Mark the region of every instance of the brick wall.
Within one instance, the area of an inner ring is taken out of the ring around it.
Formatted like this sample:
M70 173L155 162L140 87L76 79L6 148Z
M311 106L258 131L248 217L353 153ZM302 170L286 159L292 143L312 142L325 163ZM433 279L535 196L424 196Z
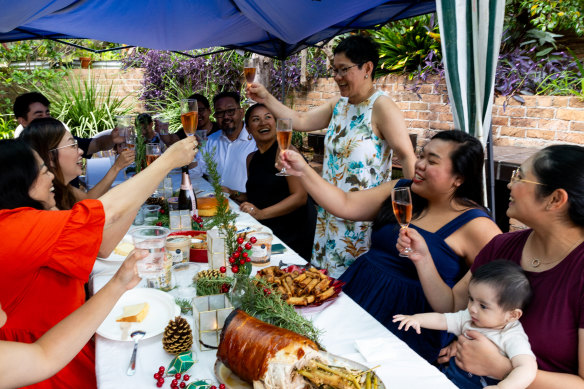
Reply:
M126 96L125 105L133 108L133 111L138 112L145 111L142 102L138 100L140 93L142 89L143 69L134 68L124 70L118 69L73 69L74 73L84 79L91 75L103 89L102 90L107 91L110 85L113 85L112 90L112 94L118 97L122 97Z
M522 104L515 100L497 97L493 106L493 130L495 145L507 146L542 147L552 144L561 143L584 144L584 101L576 97L554 96L522 96L526 103ZM434 79L426 83L418 83L408 80L406 76L390 75L376 80L377 87L390 95L402 111L409 131L418 134L418 143L423 142L432 136L436 130L444 130L454 128L445 83L436 84ZM325 102L329 98L339 95L337 86L332 78L319 80L310 91L290 96L289 103L298 111L306 111Z

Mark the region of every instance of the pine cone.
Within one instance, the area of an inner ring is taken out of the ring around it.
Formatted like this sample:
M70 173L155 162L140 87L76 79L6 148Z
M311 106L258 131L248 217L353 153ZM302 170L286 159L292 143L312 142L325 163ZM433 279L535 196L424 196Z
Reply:
M165 329L162 341L164 350L172 354L179 354L183 352L188 351L191 349L193 342L192 330L186 319L178 316L173 320L171 320Z

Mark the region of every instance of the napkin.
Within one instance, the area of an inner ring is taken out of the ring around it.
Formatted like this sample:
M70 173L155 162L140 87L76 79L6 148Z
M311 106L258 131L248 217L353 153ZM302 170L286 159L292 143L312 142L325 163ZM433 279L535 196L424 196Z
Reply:
M373 338L359 339L355 340L355 346L359 352L365 359L369 363L387 360L390 359L394 359L398 357L399 344L387 336L381 338Z

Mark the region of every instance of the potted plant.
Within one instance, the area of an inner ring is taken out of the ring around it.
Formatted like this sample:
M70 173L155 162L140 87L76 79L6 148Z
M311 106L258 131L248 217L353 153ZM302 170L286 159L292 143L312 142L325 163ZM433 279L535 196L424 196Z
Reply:
M84 69L88 69L90 65L92 60L91 57L80 57L79 60L80 60L81 68Z

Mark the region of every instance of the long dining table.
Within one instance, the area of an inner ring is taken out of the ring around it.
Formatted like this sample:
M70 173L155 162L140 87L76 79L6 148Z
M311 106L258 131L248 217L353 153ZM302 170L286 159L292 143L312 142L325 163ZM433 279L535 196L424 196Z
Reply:
M355 361L374 369L387 389L402 388L412 389L443 388L456 388L438 369L424 360L345 294L341 293L337 298L318 307L309 307L296 309L301 315L311 320L316 328L321 330L320 343L328 352ZM137 356L136 373L129 377L126 372L134 344L131 340L124 341L112 339L96 334L96 370L98 389L119 388L156 388L156 381L153 376L158 370L159 366L168 366L174 356L164 351L162 345L162 334L140 341ZM192 348L193 357L197 362L188 372L191 378L189 382L197 380L205 380L214 385L219 386L214 370L216 359L216 350L201 351L195 343ZM111 278L121 263L111 262L97 259L90 282L90 290L95 293ZM303 265L307 262L275 236L273 243L282 243L286 248L285 253L272 255L269 265L290 264ZM239 211L239 206L230 200L230 208L238 214L237 223L251 225L260 223L248 214ZM193 186L200 194L211 193L211 185L200 177L192 180ZM192 314L183 315L194 329ZM169 389L171 378L167 378L163 387ZM178 181L179 177L173 177L173 184ZM143 283L135 288L145 287ZM207 264L202 264L203 268L208 268ZM258 270L254 265L254 273Z

